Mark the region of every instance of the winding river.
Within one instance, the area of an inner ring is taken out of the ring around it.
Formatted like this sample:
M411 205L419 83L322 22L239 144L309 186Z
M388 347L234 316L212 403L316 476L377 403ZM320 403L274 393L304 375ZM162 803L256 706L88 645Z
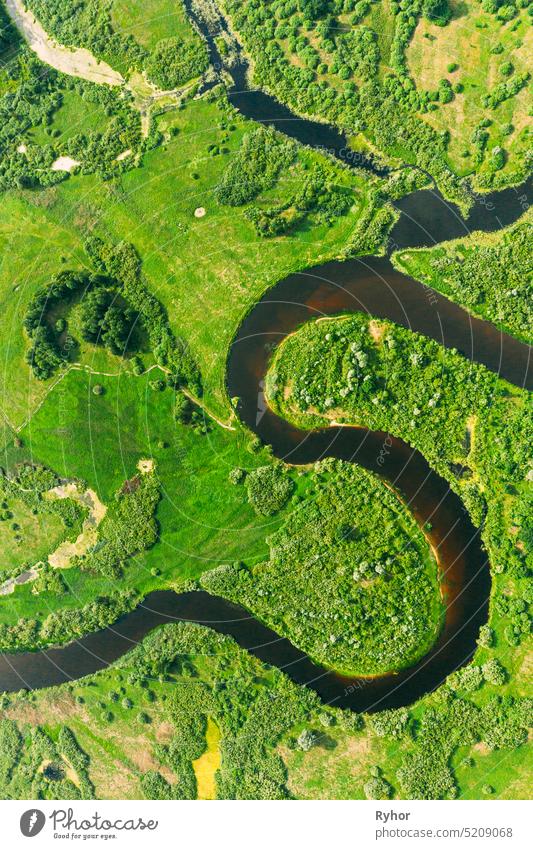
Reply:
M328 456L358 463L378 474L397 490L419 523L431 522L430 540L438 555L446 613L444 625L435 645L417 664L399 673L370 678L344 678L310 660L306 654L237 605L203 592L154 591L134 610L112 626L63 647L37 652L5 654L0 657L0 689L7 691L56 685L100 670L123 655L157 625L178 620L202 624L229 636L264 662L279 667L296 683L310 687L327 703L361 712L407 705L439 686L453 670L471 660L481 624L487 621L491 581L488 562L475 529L459 498L451 491L446 481L432 471L423 456L404 442L388 434L359 428L336 427L310 432L298 430L264 406L262 388L272 348L306 321L319 316L358 311L390 320L435 339L443 346L457 348L469 359L481 363L518 386L532 388L530 364L531 349L393 268L388 257L362 257L344 262L330 262L287 277L271 289L243 320L230 350L227 368L227 394L240 397L239 413L243 421L271 447L275 456L292 464L306 464ZM390 248L414 247L434 244L478 230L493 231L520 218L531 190L530 182L520 187L477 198L467 220L436 191L417 191L396 204L401 214L390 235ZM246 117L275 124L307 144L328 148L340 156L347 140L333 128L298 118L267 94L248 89L242 66L230 97ZM212 55L215 48L212 37L205 31ZM363 166L375 171L377 167L370 161Z

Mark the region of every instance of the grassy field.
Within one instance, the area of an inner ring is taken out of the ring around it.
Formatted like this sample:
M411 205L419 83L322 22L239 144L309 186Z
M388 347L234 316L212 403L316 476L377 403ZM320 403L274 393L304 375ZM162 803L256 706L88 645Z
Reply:
M161 39L187 36L190 32L190 24L185 14L181 0L113 0L111 11L111 18L114 30L124 35L131 35L135 40L149 51L153 49Z
M228 474L233 467L253 468L266 462L266 455L249 453L249 437L239 429L229 432L215 425L207 435L196 434L189 426L177 424L173 417L174 396L170 389L158 393L149 387L150 374L138 379L126 373L116 378L98 377L98 381L105 389L105 394L96 397L91 390L96 378L81 372L71 372L56 387L22 433L23 448L14 448L11 442L3 449L7 467L24 460L43 463L63 477L81 479L94 489L105 504L112 502L115 492L136 473L136 466L140 458L153 458L163 495L156 516L160 529L160 540L154 548L129 560L123 582L115 582L71 567L62 573L70 592L65 597L41 592L38 605L29 585L20 587L0 604L0 622L13 623L20 617L41 616L61 607L77 607L122 585L134 588L143 594L159 586L180 586L220 563L245 558L252 564L263 560L268 550L264 537L279 525L279 519L256 516L242 489L229 483Z
M65 142L74 135L102 129L109 119L101 105L84 98L74 90L65 90L62 95L62 104L55 114L49 127L35 126L28 133L29 140L37 144L46 144L50 142L50 131L54 131L54 137L61 142Z
M48 555L63 538L65 529L60 517L54 514L47 514L35 515L30 508L19 499L8 497L2 502L7 506L2 508L2 514L6 510L13 515L8 518L4 519L0 525L0 543L2 554L0 564L0 571L4 572L26 564L31 566ZM13 524L19 526L13 530Z
M145 155L143 166L107 183L94 176L74 177L65 183L45 191L6 194L0 224L2 259L0 270L0 295L7 307L1 318L2 407L13 426L21 426L49 387L31 377L23 358L27 345L21 325L27 303L35 290L61 269L86 267L89 261L83 250L83 240L91 233L116 241L124 239L133 243L140 254L149 286L166 307L174 333L185 336L202 370L207 400L217 414L227 417L228 409L224 388L226 352L242 317L267 288L289 272L338 255L365 204L368 183L338 168L338 180L354 189L354 210L333 225L306 226L289 235L261 241L240 210L229 211L216 201L213 192L231 154L238 148L247 124L239 119L229 123L216 105L198 101L161 119L162 130L177 132L165 145ZM89 346L82 360L97 370L118 371L118 360ZM229 153L212 157L207 148L214 144L222 145ZM194 210L203 205L207 215L195 219ZM306 152L301 155L310 162L319 158ZM280 181L291 183L291 171Z
M455 13L447 27L439 27L422 17L407 50L407 64L418 88L429 90L437 89L442 78L447 78L454 85L460 82L465 89L451 101L423 117L439 132L447 130L451 133L448 154L451 167L459 174L468 174L474 171L482 175L490 171L489 156L480 168L475 169L472 158L473 150L471 138L476 126L484 119L490 120L488 150L501 145L506 151L508 159L501 174L512 173L515 167L515 158L529 147L528 117L532 105L530 92L527 86L515 96L503 102L493 111L483 106L483 97L505 79L500 67L510 61L517 74L529 70L529 58L533 44L533 34L526 9L521 10L517 18L504 25L495 16L484 11L477 3L452 0L449 5ZM509 134L504 130L509 123L513 127ZM498 54L493 49L499 44L502 49ZM450 65L458 65L451 73L448 69Z

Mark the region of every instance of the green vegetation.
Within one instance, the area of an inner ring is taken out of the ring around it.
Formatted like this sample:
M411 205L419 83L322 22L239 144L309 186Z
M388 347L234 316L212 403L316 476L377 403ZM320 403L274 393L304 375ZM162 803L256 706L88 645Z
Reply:
M485 235L476 233L465 239L458 240L433 248L399 252L394 255L394 263L400 268L465 307L474 314L490 321L516 337L532 343L533 309L531 297L532 269L530 256L531 250L531 215L527 212L518 223L497 234Z
M495 571L525 579L530 567L530 460L526 447L531 441L531 399L528 393L516 390L478 364L469 363L459 354L398 326L359 315L311 323L285 340L276 353L267 382L267 395L277 411L303 427L325 426L331 421L361 425L398 436L418 449L463 499L475 524L480 527Z
M263 191L275 185L281 170L288 168L296 157L297 145L269 128L260 127L244 136L238 153L233 157L224 172L216 190L217 199L224 204L231 206L239 206L253 199Z
M457 176L470 173L479 187L488 188L521 182L528 169L527 84L528 11L522 3L508 7L517 21L508 29L505 16L494 15L474 2L462 3L437 0L407 0L401 3L359 2L348 0L314 3L256 0L244 4L236 0L224 0L223 6L253 60L254 80L301 114L324 118L353 136L357 148L377 153L389 160L413 162L429 171L448 196L468 205L468 197ZM480 120L490 126L483 149L468 149ZM509 78L493 86L494 69L506 59ZM502 46L500 55L491 55L490 43ZM504 123L513 125L510 135L502 131ZM455 74L462 68L460 80L445 75ZM482 38L478 28L487 30Z
M198 76L207 68L208 58L204 43L188 22L180 0L169 7L167 0L151 0L147 3L125 3L121 0L78 0L74 13L71 5L60 0L28 0L27 5L48 32L64 45L72 47L86 47L97 57L105 61L125 77L133 71L146 71L150 81L163 89L173 89ZM138 21L142 14L142 25Z
M92 551L81 559L75 560L73 565L80 565L83 570L99 573L109 578L116 578L120 576L125 561L133 555L153 546L158 538L158 527L154 517L160 494L158 481L151 473L143 476L138 476L127 482L116 495L116 502L107 512L98 530L98 540Z
M277 279L333 258L381 252L396 214L390 202L430 182L420 169L400 169L384 180L359 172L239 116L208 66L206 47L179 3L168 0L27 0L49 34L67 46L86 47L125 77L122 86L97 85L49 69L26 47L0 7L0 244L2 468L0 487L1 581L14 591L0 596L0 650L15 651L62 644L113 623L154 589L206 589L238 602L324 665L363 675L404 668L425 654L439 633L443 612L436 563L424 534L394 491L355 465L329 461L296 471L272 460L272 453L240 425L224 383L228 349L242 318ZM358 315L308 324L275 351L266 392L278 412L305 428L350 422L397 434L421 451L464 501L490 555L493 583L489 623L481 628L476 656L436 691L409 708L363 716L334 709L211 630L180 623L158 628L112 668L51 690L0 695L0 791L5 799L156 798L431 798L528 797L527 733L532 707L528 686L532 540L530 397L460 356L408 331ZM527 5L425 0L383 3L360 0L223 0L253 64L254 79L298 111L331 121L348 133L350 150L425 168L449 197L470 204L469 174L476 189L518 184L528 169ZM505 232L396 256L397 263L483 317L528 340L531 315L527 297L529 216ZM71 552L58 569L46 558L64 544ZM13 586L12 580L33 569L37 577ZM61 156L73 172L54 170Z
M291 683L280 671L264 666L230 640L204 628L182 623L157 629L118 663L104 672L54 689L3 697L0 712L0 787L3 798L195 798L199 790L191 764L206 749L206 727L215 722L220 731L220 760L215 776L217 797L234 799L319 798L393 798L479 797L481 786L489 783L498 797L527 798L527 790L516 771L526 766L525 730L531 723L531 700L496 692L486 685L470 699L457 697L446 687L428 699L428 707L388 712L367 719L321 705L314 694ZM131 726L135 716L145 718Z
M0 537L2 549L2 561L0 571L0 583L16 576L42 560L66 538L74 538L79 530L84 511L71 499L60 500L43 497L47 491L57 485L58 479L50 470L31 464L15 465L11 475L7 475L2 471L0 478Z
M348 674L371 675L408 666L428 651L438 634L443 610L438 588L436 564L422 533L396 495L390 491L373 475L350 464L325 461L299 478L299 497L303 499L279 530L269 538L270 560L249 569L242 564L225 565L203 575L200 583L208 590L244 604L277 632L284 635L319 662ZM246 484L255 476L260 492L271 489L263 473L271 470L266 467L248 475Z
M68 77L42 64L33 53L12 34L13 30L7 28L8 37L14 39L11 46L17 50L7 64L0 67L0 114L2 126L0 133L0 190L19 188L51 187L69 178L69 168L80 164L84 173L98 173L105 180L136 165L136 156L117 159L125 150L140 151L148 147L149 139L142 139L140 114L133 106L133 96L125 90L119 98L108 87ZM73 161L66 170L62 167L54 168L54 163L61 157L67 157Z
M146 64L146 71L150 79L162 89L173 89L182 85L192 78L197 76L208 68L208 57L207 50L203 42L197 36L191 37L186 40L176 37L161 40L156 46L151 57Z
M329 182L349 194L350 211L330 224L312 218L283 236L259 240L254 227L240 212L218 203L214 194L228 165L240 149L242 137L253 128L230 109L222 92L215 98L189 102L184 109L162 115L158 123L166 143L144 155L143 165L104 182L98 175L77 176L45 192L6 193L3 199L5 214L0 222L0 245L4 259L0 273L0 294L6 304L1 325L10 329L1 335L0 354L11 377L3 386L2 405L12 426L20 426L43 398L50 384L34 379L24 361L28 346L21 324L36 291L48 289L56 275L68 269L78 274L101 274L119 282L120 294L141 317L147 333L154 329L154 338L141 347L151 349L159 360L157 332L163 343L169 333L162 325L166 320L179 348L182 340L200 370L205 401L219 417L227 419L229 408L224 388L225 354L242 316L273 282L288 273L339 255L363 213L367 232L378 209L368 195L376 182L353 174L312 151L298 146L297 171L281 174L276 185L258 199L267 209L283 202L288 184L292 193L317 165L326 168ZM72 359L95 370L112 374L129 367L101 348L83 340L76 308L66 317L67 331L80 344L72 352ZM141 291L151 293L167 315L148 313L149 303L139 301ZM117 257L109 266L91 247L101 242ZM206 210L205 218L195 219L194 210L202 205ZM121 268L132 272L126 281ZM128 246L135 247L136 261ZM220 151L212 156L213 145Z
M85 244L85 248L95 266L103 274L90 274L64 271L54 277L50 286L37 291L30 302L23 324L33 343L26 356L37 378L45 380L51 376L64 359L72 359L77 346L76 340L67 332L66 311L75 297L81 298L80 327L82 338L95 344L101 343L113 353L124 355L128 348L136 348L135 342L137 318L142 319L141 330L145 329L158 363L168 371L175 386L187 385L200 396L202 391L199 373L183 341L176 341L169 326L166 314L160 303L147 289L141 273L140 261L134 247L126 243L111 245L96 237L90 237ZM58 317L59 305L63 314Z
M249 500L258 514L268 516L275 514L285 505L293 490L293 483L280 466L264 466L257 469L248 474L246 478L246 487Z
M82 308L82 332L85 339L95 343L100 341L115 354L121 354L126 350L133 328L136 316L128 306L116 305L112 294L102 286L91 291L84 301Z
M474 665L458 672L434 698L424 700L417 713L423 717L422 727L400 762L389 751L383 763L389 776L392 763L397 763L400 788L406 795L418 798L447 798L457 795L457 782L452 763L456 752L483 740L489 748L520 746L525 739L523 705L484 688L506 686L509 694L524 692L520 671L527 655L531 597L528 577L531 570L529 457L524 449L530 441L530 397L478 366L424 338L396 326L359 316L310 323L285 341L275 355L266 389L279 412L305 428L326 424L331 420L361 424L400 436L423 453L436 470L446 478L463 499L475 523L480 526L494 575L489 626L482 631ZM388 730L380 715L375 726L378 735L397 737L396 724ZM479 709L456 697L455 693L473 693Z
M124 37L130 36L150 53L161 40L176 36L184 39L188 38L193 30L180 0L127 0L112 0L111 7L111 18L113 29Z
M15 625L0 624L0 642L3 651L11 651L25 649L31 650L41 646L65 643L82 636L91 631L97 631L115 622L119 617L132 610L139 600L132 591L119 591L106 596L100 596L95 600L79 606L79 601L74 605L60 607L57 603L57 592L51 591L40 593L39 598L43 599L55 601L58 609L43 617L42 621L34 618L19 618Z
M0 782L3 798L48 798L54 787L38 771L41 762L65 757L75 774L71 777L79 787L82 774L94 787L97 798L196 798L197 788L192 763L205 749L206 719L210 716L222 730L220 768L216 774L217 795L221 798L287 798L286 771L275 746L280 738L295 726L301 729L310 721L318 722L318 698L288 681L281 672L266 668L229 639L197 626L178 624L160 628L110 670L61 688L4 699L0 733L3 742L1 767L9 758L10 768L0 775ZM132 713L140 712L148 718L132 731ZM78 798L70 788L60 787L61 798ZM24 711L31 705L31 720L24 720Z
M5 446L9 472L31 455L69 479L78 479L95 490L108 511L96 531L95 546L80 558L74 557L61 574L68 592L41 591L36 597L31 583L16 587L13 593L0 599L0 643L6 648L27 648L47 642L64 642L117 619L118 609L131 609L143 595L156 588L185 587L201 573L228 558L236 560L245 552L250 562L263 560L266 553L264 521L249 504L245 487L235 487L228 479L229 471L236 467L251 471L268 463L267 451L249 452L250 437L241 430L231 431L211 427L207 438L199 427L177 423L174 417L177 395L170 386L160 391L151 388L152 374L97 378L104 394L95 396L91 391L96 381L89 375L72 370L53 390L23 433L23 447ZM141 458L152 458L154 469L141 475L136 467ZM73 501L42 502L61 506L64 511ZM96 598L106 600L100 608L92 608ZM278 518L269 519L269 530L277 526ZM202 427L209 420L200 412Z

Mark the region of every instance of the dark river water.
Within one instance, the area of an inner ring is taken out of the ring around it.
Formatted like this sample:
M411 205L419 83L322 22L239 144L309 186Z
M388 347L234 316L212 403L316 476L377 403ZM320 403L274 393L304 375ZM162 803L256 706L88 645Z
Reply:
M149 594L137 608L110 627L63 647L37 652L5 654L0 657L0 689L7 691L56 685L100 670L124 654L157 625L179 620L199 623L235 638L239 645L267 663L281 668L293 681L314 689L325 702L358 711L373 711L406 705L439 686L454 669L468 662L473 655L480 626L487 621L491 581L489 567L478 534L462 504L443 479L434 473L423 456L404 442L388 434L359 428L332 428L310 432L301 431L276 416L264 403L263 382L273 346L305 322L318 316L360 311L401 324L462 352L466 358L483 364L517 386L533 388L530 366L531 349L486 322L475 319L457 305L393 268L388 257L364 257L344 262L330 262L290 276L279 282L255 305L238 330L227 361L227 395L240 397L239 413L243 421L268 444L272 445L274 455L292 464L306 464L328 456L357 463L377 473L399 493L420 525L431 522L430 541L438 556L446 613L443 628L433 648L415 665L402 672L369 679L345 678L316 664L288 640L259 622L245 609L205 592L176 593L162 590ZM532 190L529 182L520 187L477 198L467 220L435 190L416 192L396 204L402 213L390 236L391 248L431 245L475 230L495 230L520 218ZM300 119L268 95L248 89L243 64L235 74L235 85L229 96L242 113L255 120L270 123L303 143L327 148L343 159L347 139L331 127ZM381 170L370 160L357 164L375 172ZM216 47L209 36L211 58L216 60Z

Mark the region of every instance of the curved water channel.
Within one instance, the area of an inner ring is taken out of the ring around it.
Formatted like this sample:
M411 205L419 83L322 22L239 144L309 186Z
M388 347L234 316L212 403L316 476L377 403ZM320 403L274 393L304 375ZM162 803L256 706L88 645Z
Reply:
M239 410L242 420L272 447L275 455L292 464L306 464L328 456L356 462L377 473L396 488L420 525L431 521L430 537L439 559L446 610L445 622L438 640L427 655L406 671L372 678L347 679L312 662L305 653L254 618L245 609L205 592L176 593L161 590L148 595L141 605L111 626L66 646L39 652L4 654L0 659L0 688L8 691L54 685L95 672L123 655L156 625L177 620L199 623L230 636L264 662L280 667L293 681L311 687L328 703L357 710L379 710L408 704L439 685L455 668L468 662L474 652L480 625L487 619L490 584L490 570L476 530L462 504L444 479L435 474L421 454L394 436L361 428L336 427L311 432L301 431L275 415L263 402L262 387L272 347L304 322L318 316L361 310L393 321L430 336L446 346L459 348L467 358L481 362L517 385L531 387L528 346L498 331L494 326L471 317L466 311L394 269L388 258L364 257L346 262L330 262L287 277L265 295L242 322L229 354L227 373L228 395L241 397ZM419 192L407 199L411 212L421 203L425 214L407 225L402 217L390 236L394 243L408 244L409 227L415 244L422 220L424 231L433 235L431 222L435 219L443 239L441 200L436 193ZM505 217L510 218L509 193L499 193L490 201L499 206L505 196ZM455 214L448 219L455 224Z
M177 620L198 623L235 638L238 644L265 662L280 668L295 682L314 689L324 701L339 707L369 711L406 705L439 686L453 670L469 661L475 650L480 625L487 621L490 586L490 569L478 535L460 499L450 489L446 481L433 472L421 454L389 434L359 428L335 427L311 432L301 431L275 415L264 403L262 389L272 347L306 321L319 316L358 311L385 318L435 339L444 346L456 348L518 386L532 388L530 364L531 349L488 323L474 318L460 307L395 269L387 257L363 257L343 262L331 262L293 274L278 283L254 307L242 323L232 345L227 365L227 386L229 397L240 396L239 414L244 422L273 448L274 455L292 464L306 464L328 456L355 462L375 472L396 489L420 524L431 522L430 540L438 556L446 614L443 628L434 646L417 664L399 673L370 678L344 678L310 660L306 654L239 606L204 592L175 593L167 590L150 593L138 607L111 626L68 645L39 652L5 654L0 657L0 689L7 691L56 685L95 672L123 655L157 625ZM396 204L402 213L391 234L390 243L393 248L424 246L455 238L476 229L491 231L513 222L523 213L531 186L529 182L520 187L477 198L467 220L436 191L417 191ZM249 90L241 67L238 83L229 96L247 117L273 124L310 145L333 148L334 135L344 148L346 139L331 127L298 118L264 92ZM372 161L364 166L375 170Z

